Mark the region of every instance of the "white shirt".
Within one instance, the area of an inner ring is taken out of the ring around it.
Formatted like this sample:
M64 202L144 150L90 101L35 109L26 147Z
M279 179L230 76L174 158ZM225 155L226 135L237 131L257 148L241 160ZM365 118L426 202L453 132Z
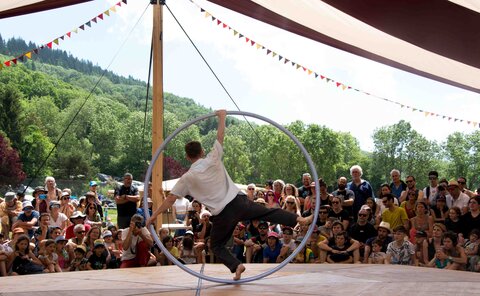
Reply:
M138 236L132 234L130 247L123 251L121 259L121 261L134 259L136 257L137 247L137 243L141 241L142 241L142 239L139 234ZM127 235L130 230L129 226L128 228L123 229L122 234L122 241L126 241ZM150 236L150 233L148 229L142 226L141 231L144 236Z
M187 199L183 197L177 199L173 205L177 214L186 214L187 211L190 203L189 203L188 199Z
M62 227L62 223L68 220L68 217L63 213L59 213L56 221L54 220L52 216L50 216L49 225L51 227L57 227L61 228Z
M470 198L464 193L460 192L460 194L458 198L456 200L452 198L452 206L454 206L459 207L463 212L463 208L466 207L468 208Z
M203 204L207 207L213 215L218 215L224 209L226 205L234 199L240 190L231 179L226 170L222 162L223 148L220 143L216 139L212 151L203 159L199 159L192 164L188 172L184 174L170 192L177 196L184 196L189 195Z

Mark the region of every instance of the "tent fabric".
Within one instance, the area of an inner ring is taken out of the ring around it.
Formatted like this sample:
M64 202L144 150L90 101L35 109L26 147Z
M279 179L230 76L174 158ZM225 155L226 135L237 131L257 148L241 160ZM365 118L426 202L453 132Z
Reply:
M15 0L0 0L0 19L5 18L17 16L25 14L33 13L56 8L92 1L93 0L21 0L23 1Z
M351 53L419 75L476 92L480 92L480 32L480 16L472 2L465 0L446 1L442 0L399 0L395 1L373 0L315 0L246 0L240 1L218 0L207 0L211 2L288 31Z

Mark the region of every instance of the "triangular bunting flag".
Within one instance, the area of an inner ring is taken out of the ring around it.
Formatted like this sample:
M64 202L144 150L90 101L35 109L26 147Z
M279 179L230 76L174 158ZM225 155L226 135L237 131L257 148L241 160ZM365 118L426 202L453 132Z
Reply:
M25 60L25 56L23 55L22 55L16 59L19 60L22 62L26 61Z
M113 12L116 12L116 8L117 7L113 6L109 9Z
M342 85L342 88L344 91L347 87L344 85Z
M416 108L412 108L412 112L415 112L417 109Z
M280 54L279 56L279 60L280 62L283 58Z
M271 52L271 50L267 49L267 54L268 56Z
M284 62L286 64L290 61L287 59L285 59Z
M330 78L326 78L326 82L328 83L332 80Z
M71 32L67 32L66 35L69 37L71 37Z
M296 69L298 69L302 66L298 64L297 64L296 67Z
M95 17L92 19L91 20L92 22L97 23L97 18Z
M103 13L102 13L97 16L97 17L102 20L103 20Z
M477 124L477 122L473 122L473 125L476 126Z
M467 122L469 125L471 121L467 121Z
M217 25L220 25L222 22L219 20L217 20Z
M224 22L223 27L223 28L227 28L227 26Z
M46 46L42 45L41 44L40 49L44 49L45 47Z
M337 87L341 85L341 83L337 82L336 81L336 85Z
M78 28L76 28L72 30L73 32L78 34Z
M64 40L64 36L66 35L64 35L59 38L62 40Z
M59 41L57 37L55 40L52 41L57 45L59 45Z
M33 52L36 54L38 54L38 47L37 49L33 49Z
M427 111L424 112L426 118L429 114L429 112L425 112Z
M312 70L308 69L307 73L308 71L308 75L310 75L314 72Z
M292 61L291 64L293 66L295 66L295 62Z
M260 49L262 46L261 45L257 43L256 46L257 49Z
M252 47L255 43L256 42L252 40L250 42Z
M121 7L121 2L119 2L115 4L118 6Z
M121 1L125 4L127 4L127 0L123 0Z
M239 38L243 38L245 36L243 34L239 34Z
M48 42L50 43L47 43L47 47L51 49L52 47L52 42Z
M13 59L11 61L15 64L17 64L17 58Z
M319 75L316 73L315 74L315 78L318 78Z
M111 11L107 10L103 12L105 13L104 14L108 16L110 16L110 12Z
M326 76L320 75L320 77L322 80L326 78L324 77Z
M11 61L8 61L4 62L4 63L8 68L11 64Z
M206 11L202 8L200 8L201 13L202 12L204 12Z
M234 35L235 37L238 33L235 29L234 31Z
M448 117L449 122L452 118L453 117Z
M32 53L30 52L28 52L24 55L28 58L31 59Z
M305 66L304 68L302 65L303 70L306 71L307 70Z
M85 26L83 25L82 24L79 28L82 30L84 30Z
M250 39L246 37L245 40L247 43L248 43Z
M86 23L85 24L89 27L91 27L91 22L89 21Z
M215 21L216 19L216 18L212 16L212 21Z
M278 53L272 52L272 57L275 57L277 54Z

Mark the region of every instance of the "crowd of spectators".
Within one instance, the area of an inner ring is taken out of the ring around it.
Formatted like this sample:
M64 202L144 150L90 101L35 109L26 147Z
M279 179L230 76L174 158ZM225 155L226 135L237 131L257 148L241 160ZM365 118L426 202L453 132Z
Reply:
M450 180L440 179L436 171L429 172L429 185L422 190L416 187L415 176L408 175L403 182L399 170L391 170L391 183L383 184L375 191L367 180L362 179L362 168L357 165L350 168L350 177L340 176L332 192L328 192L328 186L322 179L313 180L307 172L302 177L302 184L299 188L282 180L267 181L263 188L250 183L245 190L246 197L266 207L282 208L297 215L307 217L314 213L316 207L315 188L319 187L320 197L319 214L311 236L306 237L309 226L286 227L259 220L243 221L237 224L227 247L243 263L278 263L286 260L304 239L306 244L291 261L292 263L393 264L409 265L480 272L479 240L480 236L480 195L465 188L466 180L462 177ZM46 178L45 187L36 187L31 202L20 195L8 191L0 205L1 228L0 241L0 276L53 272L58 272L165 265L173 264L155 243L145 225L145 215L138 190L132 183L132 176L127 173L122 186L115 191L114 196L118 211L117 226L105 219L96 182L90 181L88 192L78 200L70 200L70 189L57 189L53 177ZM193 197L187 196L177 199L172 209L176 229L158 228L158 236L170 254L184 264L219 263L210 248L211 212ZM149 199L148 206L151 212L152 203Z

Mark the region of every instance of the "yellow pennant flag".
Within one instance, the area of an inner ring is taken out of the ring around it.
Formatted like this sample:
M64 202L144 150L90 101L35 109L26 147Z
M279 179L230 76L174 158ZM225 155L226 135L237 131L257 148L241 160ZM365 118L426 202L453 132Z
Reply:
M76 28L72 30L74 33L78 33L78 28Z
M347 88L346 85L342 84L342 89L345 90Z
M296 69L298 69L302 66L298 64L297 64L296 67Z
M425 116L426 117L431 113L426 111L424 112Z
M25 52L25 56L30 59L31 59L32 53L31 52L27 52L26 54Z
M110 16L110 12L111 11L108 10L104 11L104 15L105 14L108 16Z
M308 75L311 75L312 74L312 70L308 69Z
M116 10L115 6L113 6L109 9L113 12L116 12Z
M259 49L263 46L257 43L256 46L257 49Z
M53 40L54 43L58 45L59 45L59 42L57 37L55 40Z
M278 53L272 52L272 57L275 57L277 54Z
M211 14L207 12L205 13L205 17L207 17L211 16Z

